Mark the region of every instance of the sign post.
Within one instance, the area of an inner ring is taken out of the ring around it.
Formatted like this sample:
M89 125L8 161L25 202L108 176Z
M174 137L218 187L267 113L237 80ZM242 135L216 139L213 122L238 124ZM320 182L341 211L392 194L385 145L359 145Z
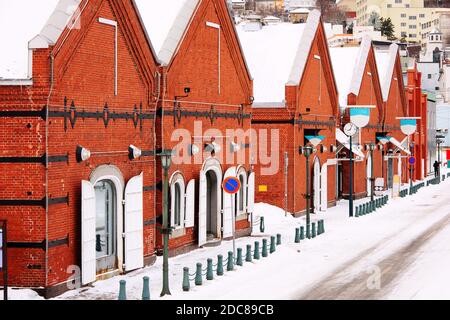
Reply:
M241 184L239 179L235 177L227 177L223 182L222 187L224 191L225 192L231 195L230 199L231 203L232 219L233 241L233 255L234 259L236 258L236 254L235 235L235 212L233 212L234 203L233 199L233 195L237 194L241 188Z
M0 221L0 271L3 275L4 295L3 293L4 300L8 300L8 288L7 267L7 251L6 230L6 221Z
M416 161L415 157L413 156L411 156L408 160L409 164L410 174L410 190L409 194L411 195L412 194L413 180L413 167Z

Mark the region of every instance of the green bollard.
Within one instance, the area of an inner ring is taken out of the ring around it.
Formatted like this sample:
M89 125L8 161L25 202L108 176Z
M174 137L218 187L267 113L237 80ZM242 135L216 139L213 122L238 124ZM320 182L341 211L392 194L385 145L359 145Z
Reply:
M243 266L242 248L237 248L237 254L236 265L241 266Z
M202 285L202 265L201 263L197 263L196 268L195 285L200 286Z
M213 270L213 260L210 258L208 258L207 261L207 270L206 279L208 280L212 280L214 279Z
M316 223L314 222L312 222L312 235L311 233L312 238L315 238L316 236Z
M366 214L366 210L367 208L365 203L363 204L362 205L362 215L365 215Z
M305 238L305 230L304 226L301 226L300 229L300 240L304 240Z
M120 283L119 295L118 300L127 300L126 293L126 281L124 280L120 280L119 285Z
M183 270L183 280L182 287L183 291L189 291L190 289L189 273L189 269L188 267L184 267Z
M360 213L359 215L359 206L356 206L355 211L355 217L359 217Z
M260 258L260 249L259 251L260 243L257 241L255 241L254 256L252 257L256 260L259 260Z
M263 242L262 249L262 257L267 257L268 255L268 248L267 239L263 239L262 242Z
M325 233L325 223L323 219L322 222L322 233Z
M280 245L282 244L282 238L281 234L277 234L277 243L275 244Z
M252 262L252 254L251 245L247 245L246 248L246 262Z
M321 235L322 231L321 233L321 224L322 220L319 220L317 223L317 235Z
M222 255L218 255L217 271L217 275L220 276L222 276L224 274L223 265L223 257Z
M264 233L265 229L264 217L260 217L260 232L263 233Z
M300 228L296 228L295 233L295 243L300 243Z
M143 285L142 300L150 300L150 290L149 281L149 277L145 276L144 278L143 276Z
M233 271L234 269L234 259L233 252L231 251L228 252L227 267L227 271Z
M276 243L275 236L271 236L270 241L270 252L271 254L275 252L276 250Z
M310 225L306 225L306 237L307 239L311 239L311 232L310 227L311 227Z

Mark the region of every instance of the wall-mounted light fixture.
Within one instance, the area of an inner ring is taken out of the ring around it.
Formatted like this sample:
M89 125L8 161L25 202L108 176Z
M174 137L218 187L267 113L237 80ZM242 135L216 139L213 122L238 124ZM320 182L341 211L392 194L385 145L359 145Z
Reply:
M129 156L130 160L137 159L141 157L142 155L142 150L133 145L130 145L129 148Z
M193 156L199 153L200 152L200 148L196 145L194 144L190 144L189 147L188 152L190 156Z
M221 151L221 146L214 142L210 142L212 143L205 144L205 151L208 152L213 153L217 153Z
M91 151L81 146L77 146L76 151L76 156L77 162L83 162L87 160L91 157Z
M232 153L235 153L240 151L241 150L241 146L238 143L232 142L230 144L230 149Z

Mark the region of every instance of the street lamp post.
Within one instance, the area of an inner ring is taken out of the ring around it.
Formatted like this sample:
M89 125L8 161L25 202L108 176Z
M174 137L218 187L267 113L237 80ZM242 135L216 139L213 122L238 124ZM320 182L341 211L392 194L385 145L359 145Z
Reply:
M410 162L409 164L410 178L410 186L409 195L411 195L413 194L412 190L413 186L413 166ZM414 142L411 142L410 153L411 151L411 156L414 156Z
M171 295L169 287L169 275L168 252L168 248L169 236L171 232L171 228L169 227L168 206L168 174L171 164L172 150L163 150L160 155L162 167L164 171L163 188L163 223L162 227L163 241L164 248L163 249L163 287L160 296Z
M350 178L349 189L349 217L353 217L354 216L353 207L353 159L352 140L352 135L350 135L349 138L349 174Z
M309 161L310 156L313 152L313 147L309 146L303 146L305 147L300 147L301 151L305 157L306 159L306 197L305 195L306 201L306 237L309 238L311 237L311 231L310 212L310 206L311 208L310 202L311 198L310 183Z

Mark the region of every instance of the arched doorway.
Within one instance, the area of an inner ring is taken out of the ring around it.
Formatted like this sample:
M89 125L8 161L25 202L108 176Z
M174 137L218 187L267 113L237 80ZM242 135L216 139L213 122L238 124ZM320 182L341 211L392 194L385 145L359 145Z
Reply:
M313 200L314 212L319 212L320 208L320 181L321 177L320 172L320 160L317 156L314 161L313 168Z
M218 216L218 205L217 207L218 199L218 189L217 187L219 182L217 175L214 170L210 170L206 172L207 188L207 210L206 214L207 226L207 241L210 241L214 239L219 237L217 230L218 220L217 222Z
M117 264L118 262L117 255L117 192L114 184L110 179L105 179L97 182L94 187L95 192L96 208L96 274L102 274L117 269Z
M223 175L220 163L216 158L211 157L206 160L200 173L199 194L199 212L198 235L198 243L200 246L206 243L206 242L221 238L222 217L221 213L222 205L222 189L221 184Z

